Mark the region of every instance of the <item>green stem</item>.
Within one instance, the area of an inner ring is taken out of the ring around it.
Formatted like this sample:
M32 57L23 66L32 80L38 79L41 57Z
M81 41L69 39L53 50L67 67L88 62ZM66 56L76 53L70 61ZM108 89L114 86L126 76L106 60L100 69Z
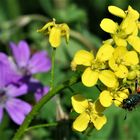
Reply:
M20 138L24 133L27 128L31 122L32 120L39 111L44 105L45 104L54 96L59 93L63 93L59 91L61 91L66 88L78 82L79 76L80 75L75 75L77 76L73 76L70 80L68 80L49 91L47 95L46 93L46 95L42 97L42 99L35 105L34 106L31 111L26 117L24 121L18 130L13 138L13 140L20 140Z
M89 39L84 36L78 32L77 32L73 30L70 31L70 36L75 39L81 43L90 50L94 50L96 52L97 51L96 47L92 45L92 44L89 40Z
M73 93L76 92L70 87L67 88Z
M26 132L32 130L33 129L45 127L56 126L59 124L56 122L55 123L43 124L32 126L26 129Z
M51 74L51 86L50 90L52 90L54 86L54 72L55 58L56 48L53 48L52 53L52 59L51 57L52 61L51 59L52 63Z

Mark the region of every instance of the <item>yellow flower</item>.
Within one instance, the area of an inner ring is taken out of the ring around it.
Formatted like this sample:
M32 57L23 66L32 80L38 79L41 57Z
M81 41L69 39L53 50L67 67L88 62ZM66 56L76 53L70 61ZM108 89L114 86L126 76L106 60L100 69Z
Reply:
M109 87L114 87L116 84L117 80L114 74L111 70L106 70L107 66L108 66L106 62L107 61L112 57L112 52L113 54L114 49L111 45L107 44L105 44L101 46L97 53L96 58L94 57L93 53L83 50L79 50L75 55L73 60L71 64L72 69L75 70L76 70L77 65L81 65L85 67L85 69L83 73L81 79L82 77L82 82L85 86L89 87L93 86L97 83L98 79L104 84Z
M69 38L70 30L67 24L63 23L61 24L57 24L56 25L55 20L54 18L52 22L49 22L40 29L36 31L38 32L42 32L46 35L47 34L49 34L49 41L52 47L56 48L60 46L61 42L61 36L65 36L66 42L67 44L69 40Z
M137 53L134 51L129 51L125 48L127 47L120 46L116 48L115 49L115 50L112 56L112 58L110 58L109 63L110 68L114 71L116 76L120 78L124 78L127 77L128 73L128 68L126 67L136 65L139 63L139 59Z
M80 132L84 131L87 127L88 127L89 123L93 123L93 124L97 130L100 130L107 121L106 117L101 113L103 112L105 108L102 106L98 100L93 103L87 99L82 96L78 94L73 96L72 95L71 101L72 99L72 104L73 108L76 112L80 114L73 123L73 129Z
M111 106L113 102L117 107L121 107L124 99L128 98L129 93L128 89L119 90L121 89L117 90L119 89L115 90L106 90L102 91L99 97L99 100L102 106L107 107Z
M112 20L107 18L105 18L101 21L100 26L104 31L110 33L114 41L117 46L127 46L127 42L131 45L132 45L133 48L139 52L140 52L138 45L140 39L137 39L139 25L138 22L139 17L139 13L130 6L129 6L127 11L123 11L123 10L115 6L109 6L108 9L111 14L112 12L112 14L120 17L123 18L123 19L120 25L119 25ZM137 43L135 42L136 40L137 42Z

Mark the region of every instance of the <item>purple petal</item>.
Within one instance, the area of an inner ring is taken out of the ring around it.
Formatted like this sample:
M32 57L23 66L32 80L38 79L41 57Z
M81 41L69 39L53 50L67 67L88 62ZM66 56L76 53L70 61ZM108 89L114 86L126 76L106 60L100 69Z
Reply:
M9 96L12 97L17 97L22 95L27 94L27 92L28 88L26 84L24 84L19 87L17 87L13 85L7 85L9 86L5 89L8 91L6 91Z
M31 106L27 103L21 100L14 98L12 100L11 98L8 102L7 100L6 107L6 109L9 115L14 122L20 125L24 120L25 116L31 111Z
M51 61L47 54L48 53L44 51L40 51L40 52L35 53L30 60L28 66L28 70L33 74L42 72L46 72L50 70L51 66Z
M0 63L7 65L9 65L9 60L6 54L5 54L1 52L0 53Z
M11 64L10 66L10 62L8 58L4 53L0 53L0 87L2 87L10 83L17 81L21 76L17 75L19 74L17 73L13 70Z
M47 86L42 89L44 90L38 89L37 92L35 94L35 99L37 103L44 95L48 93L50 88Z
M18 45L18 47L16 44L12 42L11 41L10 46L12 50L13 56L16 62L19 67L19 68L26 67L30 57L30 52L28 44L24 41L20 41Z
M9 59L9 61L10 65L13 71L17 74L22 76L22 74L20 70L19 69L19 68L11 56Z
M0 123L2 121L3 115L3 107L0 107Z

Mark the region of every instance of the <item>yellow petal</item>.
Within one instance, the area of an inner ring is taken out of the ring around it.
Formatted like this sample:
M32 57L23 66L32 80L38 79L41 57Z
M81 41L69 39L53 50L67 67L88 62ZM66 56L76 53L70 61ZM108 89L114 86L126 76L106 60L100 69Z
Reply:
M119 47L116 47L114 52L113 55L113 56L115 60L120 59L122 59L122 55L123 57L127 51L128 52L126 47L122 46L117 46Z
M105 44L101 46L97 53L97 54L96 58L100 60L101 61L106 61L110 59L114 51L114 49L111 45L107 44Z
M99 73L92 70L91 69L89 66L88 69L87 67L82 75L82 82L85 86L89 87L94 86L97 82L99 74Z
M113 98L110 92L106 90L105 90L101 92L99 98L101 104L105 107L107 107L111 106L111 105L113 102Z
M140 53L140 38L137 36L129 36L127 40L128 40L129 44L138 52Z
M140 22L137 23L138 29L140 29Z
M132 34L133 36L137 36L139 31L138 23L136 23L136 25L135 29L134 29Z
M134 51L129 51L124 55L125 65L129 66L138 64L139 62L138 54Z
M127 42L126 39L123 39L114 35L113 38L116 44L116 46L122 46L126 47L127 46Z
M115 97L113 98L115 98L114 103L117 107L121 106L122 104L124 99L128 98L129 93L128 89L125 89L121 91L118 91Z
M126 90L118 91L117 93L119 96L120 97L124 99L128 98L129 92L129 90L128 89L124 89Z
M111 37L110 39L106 39L108 40L103 41L103 44L107 44L112 45L114 41Z
M137 74L137 72L135 71L130 71L128 74L127 78L130 80L132 80L136 78Z
M123 78L127 77L128 73L128 71L127 67L123 65L119 65L118 69L115 73L115 75L119 78Z
M85 111L86 109L87 107L88 109L88 100L81 95L77 94L78 95L75 95L71 97L72 105L74 109L77 113L81 113Z
M104 70L100 72L99 77L100 81L105 85L108 87L112 87L112 88L116 86L117 82L117 80L115 75L112 71L108 70Z
M68 25L64 23L62 24L60 24L61 31L61 35L64 35L66 37L66 41L68 44L69 38L70 30Z
M117 71L118 70L118 66L115 61L114 57L112 57L109 61L109 66L112 70Z
M120 26L121 26L121 28L125 33L127 35L133 34L133 31L134 33L137 27L137 25L135 21L131 19L133 18L131 17L126 16L128 17L124 19Z
M91 121L92 121L96 129L99 130L103 127L104 124L106 124L107 120L106 116L101 114L96 116L95 115L91 117Z
M83 112L83 113L79 115L73 123L73 129L80 132L84 131L88 126L88 124L90 120L90 119L89 115L85 112Z
M120 106L122 105L123 101L123 99L119 97L117 98L115 98L114 102L115 106L119 107Z
M103 30L106 32L113 34L115 34L116 30L117 32L118 26L113 20L106 18L105 18L101 21L100 26L102 29Z
M126 16L125 12L121 9L115 6L109 6L108 9L110 13L116 16L123 18L127 17Z
M56 47L55 48L60 46L61 40L61 31L59 27L53 27L50 32L49 39L49 41L52 47Z
M105 108L100 102L98 98L94 103L92 107L93 111L96 113L100 113L104 111L105 109Z
M74 57L73 61L78 65L90 66L92 61L94 60L94 55L90 52L84 50L80 50L77 52L76 53Z
M139 12L135 10L130 6L128 6L128 17L129 15L132 19L133 20L138 20L139 18Z

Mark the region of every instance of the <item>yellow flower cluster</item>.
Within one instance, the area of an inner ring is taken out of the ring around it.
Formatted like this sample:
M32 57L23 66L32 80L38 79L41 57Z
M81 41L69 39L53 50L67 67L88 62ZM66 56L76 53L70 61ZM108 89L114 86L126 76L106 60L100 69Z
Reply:
M98 99L94 102L91 102L91 100L86 99L79 94L72 97L72 104L75 111L80 114L76 119L73 124L73 129L79 131L83 131L87 128L89 123L93 123L93 124L97 130L100 130L105 123L107 119L102 113L106 108L110 106L114 103L118 107L122 107L124 98L125 100L130 94L128 89L132 87L132 92L134 89L136 78L139 78L140 72L139 74L140 68L139 58L140 48L140 40L139 36L140 22L138 21L139 17L139 13L130 6L129 5L127 11L123 11L123 10L115 6L109 6L108 9L110 13L121 18L123 20L119 23L115 22L109 18L105 18L101 21L100 26L104 31L110 34L111 38L107 40L103 41L103 43L100 47L96 55L92 52L84 50L80 50L75 54L73 59L71 65L72 70L77 71L80 69L82 72L81 79L84 86L90 87L98 85L99 81L104 85L104 88L102 89ZM96 105L96 110L95 108Z

